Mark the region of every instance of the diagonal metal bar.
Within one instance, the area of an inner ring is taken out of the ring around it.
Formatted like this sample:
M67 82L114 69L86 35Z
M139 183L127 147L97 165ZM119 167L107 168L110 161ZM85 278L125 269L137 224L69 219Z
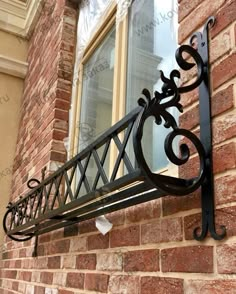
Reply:
M53 208L55 204L56 199L58 199L59 206L63 205L62 204L60 197L60 193L59 191L61 182L63 177L63 172L58 178L59 178L57 182L57 178L55 178L53 182L53 185L54 183L56 189L55 192L54 197L53 197L50 209L53 210Z
M72 191L71 186L74 176L77 166L77 165L76 163L73 167L72 171L70 175L70 178L68 178L67 171L65 171L65 178L67 186L66 191L64 196L64 200L63 203L65 204L67 200L69 194L71 202L74 198L73 192Z
M106 143L106 146L105 146L101 160L101 166L103 167L104 164L106 159L107 155L110 145L111 140L110 137ZM97 186L100 176L99 169L96 175L92 189L93 190L95 190Z
M90 193L90 189L88 181L86 176L86 172L89 162L89 161L91 157L91 151L86 159L86 161L84 167L83 167L81 162L79 161L78 160L78 165L80 172L81 173L79 182L77 186L77 188L75 194L75 200L78 196L83 182L88 193L89 191Z
M108 179L102 165L100 161L100 159L96 150L94 150L93 151L92 150L93 156L95 160L96 166L97 164L98 171L102 179L104 184L108 183ZM92 190L94 190L93 188Z
M45 211L49 209L49 207L50 203L49 203L51 191L53 186L53 181L51 181L49 185L50 185L48 191L46 188L46 184L45 187L46 192L45 197L45 205L43 211L44 214L45 212Z
M121 161L122 158L129 172L131 172L134 170L132 164L129 159L125 150L134 124L134 122L130 122L130 123L126 131L123 143L121 143L120 139L119 139L117 134L115 135L114 135L113 139L115 142L119 151L119 154L116 161L112 174L110 180L113 182L117 174Z

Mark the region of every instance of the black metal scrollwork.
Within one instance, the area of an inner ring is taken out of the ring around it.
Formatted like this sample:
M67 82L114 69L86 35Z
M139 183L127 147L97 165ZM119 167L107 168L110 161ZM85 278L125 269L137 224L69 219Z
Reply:
M23 222L25 220L27 221L28 216L27 214L28 202L29 200L24 199L26 200L21 201L17 204L13 206L11 202L10 201L7 207L8 210L4 217L3 222L3 228L7 235L7 233L11 228L8 227L8 223L11 226L15 225L16 226ZM14 235L8 235L8 237L15 241L22 242L30 240L34 235L35 234L29 233L26 237L26 235L21 236L18 232L17 237ZM36 188L41 183L38 179L32 178L27 183L27 187L32 190ZM46 168L43 168L41 172L42 176L42 181L44 181ZM12 218L9 222L8 217ZM23 197L20 196L20 201Z
M208 230L214 239L219 240L223 239L226 234L225 226L221 226L221 234L216 233L214 221L214 191L212 165L212 148L211 111L210 106L209 67L208 62L209 58L208 41L208 28L213 26L215 22L214 17L210 17L204 26L203 33L197 32L192 35L190 42L192 46L186 45L180 46L176 53L176 60L181 69L185 70L189 70L196 66L197 68L197 79L191 84L186 86L178 87L175 82L175 78L181 78L180 71L174 70L170 73L170 78L165 77L161 71L160 76L163 83L162 92L160 93L156 91L153 98L147 89L142 90L146 100L141 98L137 101L143 108L136 122L136 130L133 138L135 155L139 166L156 187L167 193L174 195L185 195L191 193L201 185L202 195L202 229L199 235L200 228L195 229L193 235L196 240L202 240L206 237ZM173 141L178 135L187 138L194 146L197 152L200 163L199 172L196 178L189 180L175 178L153 173L146 162L142 148L142 144L143 130L145 122L149 117L154 117L156 125L160 125L164 120L164 127L173 129L167 136L164 143L165 152L169 160L174 164L180 166L186 163L190 157L190 148L185 144L181 144L179 148L180 156L176 155L173 149ZM169 113L169 108L174 107L182 112L182 106L180 102L180 94L191 91L199 86L200 130L200 139L190 131L178 127L175 118ZM187 61L183 56L187 53L194 61L194 63ZM194 39L197 41L197 49L192 48ZM165 98L169 98L166 103Z
M136 108L100 136L54 173L45 179L45 168L42 172L42 181L35 179L28 180L27 186L31 191L14 203L9 203L3 222L4 230L9 237L16 241L26 241L36 236L35 245L33 256L37 256L38 235L108 213L169 195L184 196L201 187L202 219L202 227L194 229L194 239L203 240L209 232L214 239L219 240L225 236L226 232L225 228L221 225L222 233L216 234L214 219L214 192L212 164L210 93L208 71L208 29L215 21L211 17L207 22L202 33L198 32L192 36L189 44L193 45L193 40L197 39L197 50L188 45L181 46L176 52L176 59L179 66L182 70L187 71L195 67L197 71L196 79L190 84L178 87L176 79L180 79L182 74L177 70L173 70L168 78L160 71L160 77L163 83L161 91L156 91L153 98L148 89L143 90L144 98L138 100L139 107ZM153 173L146 162L142 146L142 141L145 122L150 116L154 118L157 125L164 123L164 127L171 130L163 142L166 155L170 162L177 166L182 166L190 160L190 151L189 142L193 145L199 160L199 166L198 175L189 179L179 178ZM181 94L191 91L199 86L200 139L188 130L179 127L175 117L169 112L170 108L175 108L180 112L184 111L180 101ZM106 160L109 156L109 149L112 144L119 151L110 177L105 168ZM133 137L133 148L137 165L131 161L128 143L132 133ZM179 145L179 154L175 153L173 143L175 138L181 136L186 142ZM92 162L95 169L94 180L91 176L89 166ZM126 170L120 177L119 170Z
M198 71L198 75L196 80L190 85L183 87L179 87L176 85L175 78L180 78L180 72L177 70L173 70L170 74L170 78L165 77L162 71L160 73L160 77L163 83L162 92L154 91L154 98L151 98L150 92L146 89L143 90L143 94L147 100L140 98L138 102L143 108L136 123L136 131L134 137L134 149L139 166L143 171L152 181L156 186L167 193L174 195L185 195L190 193L197 189L203 182L205 175L205 151L203 145L196 135L187 130L179 128L175 119L168 110L172 107L178 108L179 113L183 111L182 105L180 103L180 93L183 93L191 91L200 85L204 77L204 64L201 57L195 49L187 45L183 45L176 51L176 61L183 70L188 70L197 65ZM172 163L179 166L184 164L189 160L190 154L189 147L185 144L180 144L180 157L176 156L173 149L173 141L178 136L183 136L193 143L197 151L200 161L200 167L198 177L192 180L177 179L153 173L146 162L143 152L141 143L143 134L143 130L145 122L149 117L154 117L157 125L161 124L163 119L165 128L171 128L174 130L169 133L164 142L165 151L168 158ZM195 63L190 63L183 58L183 53L188 53L195 61Z

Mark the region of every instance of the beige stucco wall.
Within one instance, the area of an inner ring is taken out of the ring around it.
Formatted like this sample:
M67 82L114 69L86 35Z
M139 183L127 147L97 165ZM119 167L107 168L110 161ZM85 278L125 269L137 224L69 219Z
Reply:
M17 60L25 62L27 59L28 43L29 42L15 35L11 34L8 33L1 30L0 31L0 54L11 58L17 59Z
M11 188L12 174L11 172L14 158L20 114L20 108L24 83L24 79L10 74L5 74L0 68L0 251L1 251L3 243L4 234L2 226L2 219L6 210L6 206L9 201ZM0 55L4 58L10 58L20 62L26 62L27 56L28 42L15 36L0 30Z

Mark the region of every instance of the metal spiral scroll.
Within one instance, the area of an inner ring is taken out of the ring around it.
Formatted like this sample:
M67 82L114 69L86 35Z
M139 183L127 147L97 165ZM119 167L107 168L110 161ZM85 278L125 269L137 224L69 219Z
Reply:
M180 103L180 94L191 91L200 85L204 78L204 64L202 59L198 52L193 47L186 45L182 45L176 52L176 60L182 70L189 70L196 65L198 69L198 74L196 80L190 85L178 88L175 81L175 78L180 78L180 72L174 69L170 74L170 78L165 77L162 71L160 71L160 77L163 82L162 93L155 91L153 99L150 93L146 88L142 92L146 99L141 98L138 100L138 104L143 107L136 121L136 125L133 139L135 155L139 166L145 175L160 189L166 193L179 196L188 194L196 190L202 183L204 181L206 165L205 160L205 151L203 145L196 135L187 130L178 128L175 118L168 112L168 108L175 107L181 112L183 112L182 106ZM173 144L175 137L182 136L190 140L195 147L199 157L200 164L199 173L196 178L187 180L175 178L153 173L150 169L145 159L142 148L142 144L143 130L145 122L150 117L154 117L156 125L160 125L164 120L164 128L173 128L173 131L167 135L164 144L166 154L169 160L174 164L179 166L184 164L189 160L190 154L189 147L185 144L180 144L180 155L179 157L174 153ZM187 53L194 59L195 63L190 63L183 58L183 53ZM166 102L164 100L168 98Z
M8 236L11 239L15 241L22 242L30 240L34 235L34 234L23 235L23 237L21 238L16 237L12 235L8 235L8 229L7 227L8 217L10 214L11 220L12 223L14 218L16 217L21 218L26 216L26 210L25 213L22 212L24 208L24 203L22 204L17 205L17 204L13 206L11 202L10 202L7 207L8 210L5 215L3 221L3 227L5 232ZM27 183L27 187L30 189L34 189L41 183L38 179L32 178ZM45 170L47 169L43 168L41 174L42 172L42 180L44 179L45 175ZM19 198L22 199L22 197ZM18 206L21 205L23 206Z

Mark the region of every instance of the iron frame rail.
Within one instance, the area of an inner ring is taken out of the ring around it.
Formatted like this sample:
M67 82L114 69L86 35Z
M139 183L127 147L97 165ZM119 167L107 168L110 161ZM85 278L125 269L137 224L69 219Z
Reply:
M176 60L182 70L189 70L197 66L197 79L190 85L178 87L175 81L176 78L180 78L180 72L174 69L168 78L160 71L160 76L163 83L162 92L155 92L153 99L147 88L142 91L145 98L140 98L138 102L139 106L95 140L87 147L50 176L45 178L45 169L41 181L32 178L28 183L29 193L14 203L9 203L3 222L3 226L6 233L11 239L18 241L25 241L35 236L111 212L168 195L182 196L187 195L201 187L202 218L202 228L196 228L193 233L196 240L203 240L209 232L212 237L217 240L224 238L226 231L225 227L221 226L222 231L219 235L215 230L214 213L214 191L212 165L212 146L211 121L208 52L208 29L214 24L215 20L212 16L207 21L202 32L194 33L190 40L190 45L181 45L176 52ZM189 140L194 146L199 159L199 166L198 176L188 179L177 178L154 173L150 169L146 161L142 146L143 131L145 122L149 117L154 117L157 125L163 122L166 128L172 129L165 139L164 146L166 155L170 162L179 166L186 164L190 158L190 147L186 144L180 144L179 153L178 157L173 150L173 141L177 136L181 136ZM182 112L182 106L180 102L180 94L192 91L199 86L200 132L200 139L190 131L179 128L175 119L168 110L173 107ZM110 177L106 173L104 165L112 142L117 147L118 155ZM87 172L91 157L94 161L97 169L93 184L89 184ZM132 163L127 150L132 138L135 163ZM187 52L195 63L190 62L183 57ZM119 177L118 172L122 167L127 173ZM196 39L198 49L193 49L193 43ZM80 193L83 185L85 192L81 197ZM98 150L103 147L102 155L98 155ZM76 178L75 190L71 188ZM99 179L104 183L99 187ZM122 143L120 133L124 138Z

